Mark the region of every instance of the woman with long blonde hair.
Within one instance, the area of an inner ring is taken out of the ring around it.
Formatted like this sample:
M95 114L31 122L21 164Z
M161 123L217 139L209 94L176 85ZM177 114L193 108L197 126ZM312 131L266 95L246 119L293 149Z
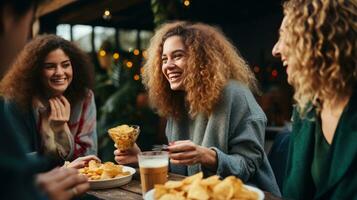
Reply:
M293 126L287 166L287 172L283 188L284 197L295 199L357 199L357 143L357 109L356 105L357 99L357 0L289 0L284 6L285 15L280 30L280 37L273 50L273 55L281 57L284 66L287 67L288 81L295 89L294 97L297 103L293 115Z
M148 92L151 103L161 116L167 118L166 133L169 143L170 167L172 172L190 176L202 170L205 175L217 174L223 177L234 175L249 183L253 184L266 191L279 195L280 193L263 148L266 117L262 110L256 102L251 90L257 91L256 79L247 64L219 29L200 23L174 22L162 25L156 32L148 49L148 58L144 67L143 80ZM137 147L129 152L115 152L117 163L136 162L135 154L141 151Z

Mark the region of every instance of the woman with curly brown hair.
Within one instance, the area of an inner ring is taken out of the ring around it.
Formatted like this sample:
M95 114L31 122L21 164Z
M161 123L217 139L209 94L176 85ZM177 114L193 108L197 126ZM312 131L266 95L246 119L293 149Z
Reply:
M22 135L30 144L29 151L41 153L48 155L56 159L67 160L72 160L85 155L96 154L97 150L96 117L96 110L93 92L91 91L93 79L92 65L86 55L72 43L60 37L53 35L45 35L37 37L27 44L3 79L0 86L0 92L7 101L5 105L5 110L8 114L11 122L17 122L23 128ZM82 166L86 159L80 158L75 164L76 167ZM84 157L92 159L94 156Z
M273 50L273 55L280 56L287 69L288 81L295 89L294 97L297 102L293 115L293 126L287 166L287 172L283 189L284 197L295 199L357 199L357 143L357 109L356 105L357 97L357 0L291 0L284 5L285 16L280 29L280 38Z
M257 91L256 79L246 63L234 47L218 29L201 23L193 24L185 22L167 23L157 30L148 49L148 59L144 67L143 79L148 91L151 102L160 115L167 118L166 133L169 143L170 167L172 172L187 175L191 175L201 171L206 175L218 174L222 177L234 175L249 183L253 184L276 195L280 195L272 170L269 164L263 148L266 117L256 101L250 90ZM128 152L115 152L117 162L122 163L137 161L134 155L141 150L136 148Z

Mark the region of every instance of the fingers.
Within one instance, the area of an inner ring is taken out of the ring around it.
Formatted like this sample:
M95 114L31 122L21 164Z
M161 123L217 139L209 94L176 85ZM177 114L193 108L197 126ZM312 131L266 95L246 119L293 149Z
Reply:
M196 160L197 159L192 159L180 160L170 159L170 163L180 165L192 165L198 163Z
M197 152L195 151L189 151L187 152L173 153L169 154L170 158L176 160L181 160L192 159L196 157L197 156Z
M89 188L90 186L88 182L80 184L76 186L75 185L75 189L77 193L76 195L73 196L78 196L84 193L89 190ZM73 195L73 191L70 191L72 195Z
M88 181L87 177L83 175L81 175L77 173L78 174L71 174L67 176L64 180L59 183L58 187L61 189L66 189L75 187L80 184L87 183Z
M77 158L83 161L88 162L91 160L95 160L99 162L101 162L101 161L97 156L93 155L89 155L87 156L86 156L81 157Z
M190 141L176 141L175 143L169 146L168 145L168 149L170 153L177 152L188 151L192 151L196 149L196 145Z
M71 168L79 169L85 167L87 163L86 161L82 160L77 160L79 161L74 161L69 164L68 167Z
M68 100L62 95L59 97L60 100L66 108L70 107L70 104Z
M117 156L127 156L131 154L127 151L122 151L117 149L117 150L114 151L114 155Z
M57 110L54 103L53 99L49 99L50 106L51 110L51 114L50 114L52 118L57 118L58 114L57 115Z

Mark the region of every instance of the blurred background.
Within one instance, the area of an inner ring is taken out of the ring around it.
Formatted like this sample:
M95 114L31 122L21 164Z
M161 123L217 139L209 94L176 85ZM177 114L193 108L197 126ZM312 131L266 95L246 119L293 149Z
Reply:
M156 115L149 107L147 96L141 82L141 73L143 64L147 55L146 49L156 27L162 23L174 20L186 20L206 23L220 27L248 62L258 79L263 93L256 98L268 117L268 125L266 135L266 149L268 150L277 133L289 128L289 124L292 107L292 90L286 82L286 74L280 60L272 57L271 51L278 37L278 30L283 16L281 4L281 0L170 0L52 0L42 5L38 10L38 19L33 28L34 34L54 33L74 42L89 55L95 65L96 78L95 91L97 110L99 156L105 161L113 160L113 143L107 135L107 129L120 124L136 124L142 127L138 142L139 146L145 150L150 149L152 145L165 143L165 120Z

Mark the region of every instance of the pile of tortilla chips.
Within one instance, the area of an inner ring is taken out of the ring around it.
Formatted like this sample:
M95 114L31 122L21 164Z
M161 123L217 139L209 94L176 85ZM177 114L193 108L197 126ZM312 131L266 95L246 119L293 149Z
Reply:
M79 173L83 174L87 176L89 180L101 180L108 179L130 175L130 172L123 171L123 166L114 164L113 162L106 162L102 164L94 160L90 160L88 164L88 167L86 167L79 169Z
M188 177L181 181L169 181L162 185L155 185L154 200L183 200L187 199L204 200L228 200L232 199L247 200L258 200L258 194L245 188L241 180L233 176L230 176L221 181L218 176L212 176L205 179L202 178L203 176L202 172L201 172L192 176Z
M108 132L110 136L115 143L117 148L122 151L130 149L134 144L138 136L140 131L139 127L131 127L127 125L121 125L114 128L109 129Z

